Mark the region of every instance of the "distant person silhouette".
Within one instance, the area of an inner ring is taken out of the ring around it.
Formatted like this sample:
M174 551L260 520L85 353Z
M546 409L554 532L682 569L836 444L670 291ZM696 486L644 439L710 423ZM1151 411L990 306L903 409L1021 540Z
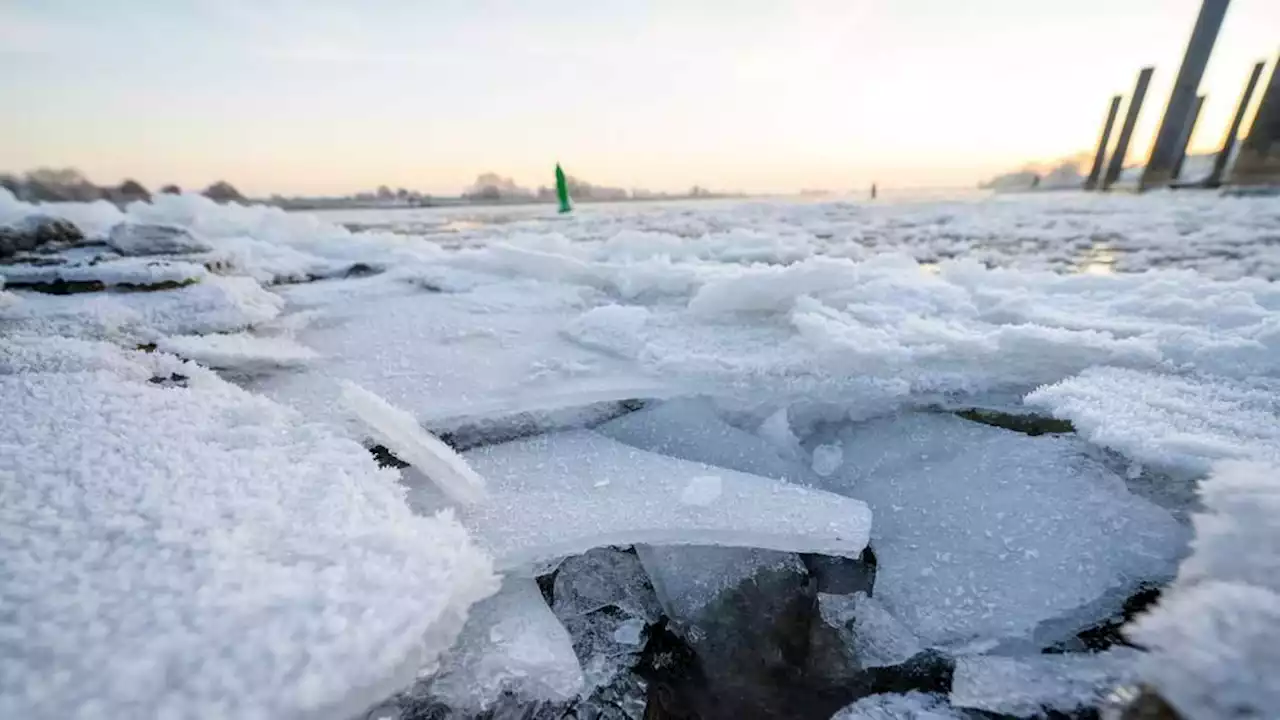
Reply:
M870 199L875 200L877 197L877 184L873 183L870 189Z

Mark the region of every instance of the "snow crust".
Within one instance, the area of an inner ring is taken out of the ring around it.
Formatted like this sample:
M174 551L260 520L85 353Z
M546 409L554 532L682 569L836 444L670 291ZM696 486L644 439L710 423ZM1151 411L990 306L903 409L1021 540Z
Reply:
M1026 397L1026 405L1047 410L1056 417L1070 420L1080 433L1093 443L1116 450L1141 462L1205 474L1215 461L1226 459L1258 460L1280 465L1280 381L1275 377L1254 377L1243 381L1211 376L1175 376L1104 367L1088 369L1081 374L1041 388Z
M1194 517L1196 535L1192 555L1183 563L1176 582L1154 609L1127 628L1129 636L1152 652L1141 663L1141 677L1185 717L1265 716L1280 705L1280 690L1274 680L1280 668L1280 528L1274 520L1280 507L1280 472L1275 465L1241 461L1222 461L1201 487L1205 510Z
M0 716L25 718L152 717L339 717L354 713L411 681L418 668L449 647L463 623L468 607L496 589L490 562L450 516L420 517L410 512L392 471L380 470L360 445L168 355L125 354L106 345L95 361L85 341L62 340L43 347L27 340L17 373L1 374L0 493L0 570ZM182 373L186 387L166 387L138 378L136 366L160 376Z

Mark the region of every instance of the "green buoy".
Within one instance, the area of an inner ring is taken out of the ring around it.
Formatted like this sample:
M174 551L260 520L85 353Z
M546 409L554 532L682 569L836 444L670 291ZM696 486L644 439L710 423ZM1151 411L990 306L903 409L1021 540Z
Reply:
M556 190L559 203L559 213L569 213L572 209L569 198L567 186L566 177L559 163L557 163L555 168L556 184Z

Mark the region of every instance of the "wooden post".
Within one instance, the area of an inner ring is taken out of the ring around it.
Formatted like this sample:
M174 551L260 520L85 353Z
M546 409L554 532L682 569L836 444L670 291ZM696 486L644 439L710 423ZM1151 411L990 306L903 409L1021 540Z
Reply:
M1227 165L1230 160L1236 142L1240 127L1265 64L1264 62L1258 62L1253 67L1235 113L1224 138L1221 148L1216 157L1211 173L1205 181L1205 186L1211 188L1220 186Z
M1169 185L1175 178L1174 167L1180 151L1179 141L1184 136L1184 128L1191 115L1198 88L1229 4L1229 0L1204 0L1193 29L1153 146L1139 184L1141 190Z
M1111 133L1118 111L1122 96L1117 95L1112 98L1090 172L1084 183L1083 190L1091 191L1096 189L1105 163L1107 149Z
M1146 67L1141 70L1133 93L1131 97L1119 138L1101 185L1102 190L1108 190L1119 178L1131 138L1154 68Z

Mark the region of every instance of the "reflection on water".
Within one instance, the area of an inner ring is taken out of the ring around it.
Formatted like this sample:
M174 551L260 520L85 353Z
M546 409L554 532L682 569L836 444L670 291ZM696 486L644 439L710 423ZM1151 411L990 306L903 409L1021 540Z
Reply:
M1077 273L1100 275L1107 275L1115 273L1116 254L1108 243L1096 243L1083 254L1075 269Z

